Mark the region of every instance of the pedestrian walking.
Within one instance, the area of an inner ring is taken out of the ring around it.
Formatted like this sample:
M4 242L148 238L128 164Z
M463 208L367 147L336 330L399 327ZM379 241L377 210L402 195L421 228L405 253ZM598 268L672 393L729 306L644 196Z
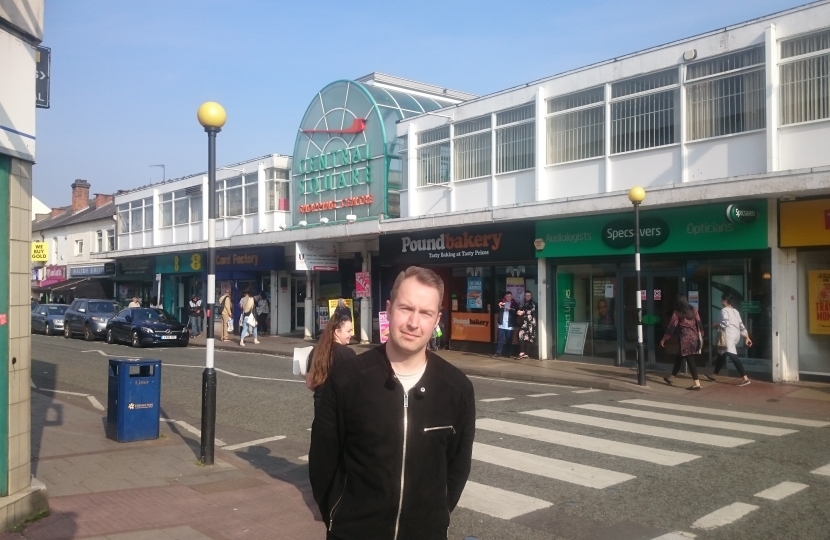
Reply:
M221 321L221 342L230 342L229 334L233 329L233 325L232 321L233 317L233 309L231 297L229 292L224 292L220 297L218 302Z
M516 313L521 322L518 337L520 353L518 358L531 358L528 354L536 340L537 328L537 306L531 292L527 291L524 294L524 299Z
M662 378L669 386L673 385L672 378L676 376L685 361L693 378L694 383L688 390L700 390L701 388L694 356L700 353L702 347L703 329L698 311L690 305L685 295L678 295L675 308L669 326L660 342L661 347L665 347L665 342L677 333L679 340L679 348L671 376Z
M351 310L343 298L339 298L335 309L334 313L338 314L342 318L347 318L352 320L352 314Z
M498 305L497 317L498 329L496 349L492 357L501 357L503 350L506 350L506 354L509 358L512 351L513 331L515 326L516 316L518 309L518 304L512 297L512 292L506 292L502 298Z
M356 357L356 352L347 346L350 342L352 329L352 321L348 318L343 318L335 312L328 322L318 342L309 355L306 373L306 386L314 392L314 405L316 410L320 401L323 386L332 370L342 362Z
M446 540L451 514L457 504L470 472L475 425L475 400L473 386L462 372L425 347L440 316L444 285L439 276L429 269L411 267L397 276L386 306L389 325L388 342L339 365L329 373L313 423L309 456L309 474L314 497L327 528L327 540Z
M239 343L240 346L245 346L244 340L247 335L252 334L254 338L254 344L259 344L257 330L257 321L254 314L255 302L251 295L250 291L247 290L243 292L243 296L239 302L239 306L242 312L240 320L241 336Z
M202 317L203 313L202 308L202 302L198 295L194 294L189 304L189 312L190 314L189 323L191 327L191 337L195 337L200 335L202 331Z
M714 374L716 376L725 364L726 366L727 359L731 359L743 380L736 385L740 387L750 385L750 380L746 374L744 367L737 353L736 347L743 335L746 347L752 347L752 341L744 324L738 310L733 307L734 297L731 293L724 293L721 299L722 307L719 322L712 325L713 328L718 328L723 337L719 336L717 343L718 347L718 356L714 365L713 375L703 374L710 381L715 382Z
M256 311L256 316L258 324L258 330L260 335L267 333L267 319L270 312L270 304L264 292L260 291L257 298Z

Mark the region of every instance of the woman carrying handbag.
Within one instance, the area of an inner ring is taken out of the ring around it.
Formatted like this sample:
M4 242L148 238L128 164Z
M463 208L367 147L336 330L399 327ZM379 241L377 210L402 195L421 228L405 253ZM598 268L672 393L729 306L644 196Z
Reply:
M738 356L736 347L743 335L747 347L752 347L752 341L737 309L733 307L734 298L732 294L726 292L722 297L722 306L719 323L713 324L713 328L719 328L716 345L719 353L714 365L713 375L704 374L704 377L710 381L715 382L715 377L726 363L727 358L731 359L743 380L736 385L740 387L749 385L750 381Z
M703 327L697 310L689 304L685 295L678 295L675 308L669 326L660 342L661 347L665 347L665 342L677 333L679 340L679 348L678 353L671 376L663 378L667 385L673 385L672 378L676 376L685 361L688 367L694 382L693 386L687 388L691 390L700 390L701 388L696 366L694 360L694 355L700 354L703 336Z

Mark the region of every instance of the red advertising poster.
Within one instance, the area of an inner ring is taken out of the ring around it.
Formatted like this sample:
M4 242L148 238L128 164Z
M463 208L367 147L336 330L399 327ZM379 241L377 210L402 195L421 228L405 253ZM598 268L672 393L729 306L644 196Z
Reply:
M383 311L378 313L379 325L380 343L386 343L388 339L389 333L389 324L387 316L387 312Z
M355 298L369 298L371 295L371 276L369 272L357 272L355 275Z

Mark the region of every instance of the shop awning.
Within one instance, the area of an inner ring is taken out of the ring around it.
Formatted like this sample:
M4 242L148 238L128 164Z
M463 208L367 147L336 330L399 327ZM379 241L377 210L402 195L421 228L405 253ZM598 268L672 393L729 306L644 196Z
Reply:
M106 298L103 288L100 283L100 281L93 278L72 278L45 286L31 288L33 292L43 293L45 292L70 294L74 297L78 298L82 297L93 298Z

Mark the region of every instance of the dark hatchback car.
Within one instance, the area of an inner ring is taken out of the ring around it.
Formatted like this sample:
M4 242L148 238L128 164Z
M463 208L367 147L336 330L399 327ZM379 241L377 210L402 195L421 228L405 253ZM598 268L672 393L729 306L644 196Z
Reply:
M52 335L59 334L63 332L65 313L69 306L61 304L41 304L34 308L31 314L31 329L32 333L41 332L51 336Z
M116 306L113 301L97 299L76 299L64 313L64 337L68 339L77 334L82 334L87 341L93 341L98 337L103 337L105 334L107 321L116 315Z
M162 309L150 308L129 308L121 311L106 324L106 339L108 343L125 342L129 343L134 347L157 344L169 344L183 347L188 345L189 337L188 328Z

